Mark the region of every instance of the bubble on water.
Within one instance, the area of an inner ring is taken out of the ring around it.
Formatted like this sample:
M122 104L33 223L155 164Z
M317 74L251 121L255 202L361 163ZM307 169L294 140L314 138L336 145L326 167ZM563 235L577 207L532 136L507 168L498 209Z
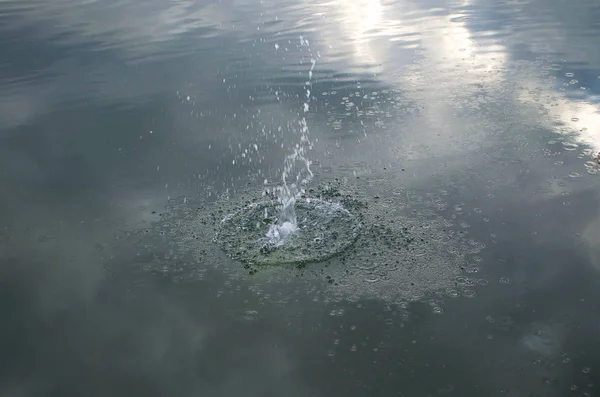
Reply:
M456 278L456 284L460 286L472 286L476 284L475 280L467 277L461 276L457 277Z
M259 315L257 311L255 310L248 310L244 312L243 318L248 321L254 321L258 319Z
M501 277L499 280L500 283L503 284L508 284L510 283L510 279L506 277Z
M344 313L344 309L339 309L337 310L333 310L330 312L330 316L342 316Z

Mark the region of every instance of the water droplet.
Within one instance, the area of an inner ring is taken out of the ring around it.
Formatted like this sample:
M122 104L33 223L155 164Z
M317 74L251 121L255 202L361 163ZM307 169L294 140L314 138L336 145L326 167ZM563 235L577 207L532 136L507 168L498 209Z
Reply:
M591 371L590 367L584 367L583 369L582 367L582 372L585 374L589 374Z
M506 277L501 277L499 280L500 283L503 284L508 284L510 283L510 279Z

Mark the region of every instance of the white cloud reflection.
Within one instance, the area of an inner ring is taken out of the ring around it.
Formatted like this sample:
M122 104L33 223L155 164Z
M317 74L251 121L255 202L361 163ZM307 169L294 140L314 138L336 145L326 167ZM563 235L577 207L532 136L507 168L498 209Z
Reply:
M358 0L335 0L323 2L316 0L312 2L321 16L327 16L319 26L319 37L333 59L342 53L351 54L353 61L349 64L341 60L335 64L337 68L358 70L366 68L389 84L423 105L424 124L450 129L448 122L456 113L456 103L474 101L477 92L483 89L497 91L501 85L520 85L529 88L502 98L516 106L522 103L541 103L538 99L552 97L556 100L534 117L546 117L547 126L557 133L564 134L566 140L589 146L594 153L600 151L600 111L593 97L582 91L575 97L558 90L553 80L539 78L540 66L539 62L513 63L507 44L530 43L530 50L541 55L564 52L573 56L574 61L595 60L575 49L569 49L565 42L569 34L554 28L548 33L546 26L561 26L555 21L544 21L545 40L527 35L537 32L520 29L515 36L517 41L492 39L500 33L493 30L474 32L467 22L477 17L458 10L473 10L477 5L476 1L466 0L450 10L446 8L423 8L421 4L410 1ZM404 49L416 50L419 57L414 62ZM521 19L531 19L535 25L536 16L523 14ZM461 134L461 131L448 131L450 135ZM477 138L486 142L485 133ZM555 12L554 17L559 18L561 14ZM511 73L518 68L520 73Z

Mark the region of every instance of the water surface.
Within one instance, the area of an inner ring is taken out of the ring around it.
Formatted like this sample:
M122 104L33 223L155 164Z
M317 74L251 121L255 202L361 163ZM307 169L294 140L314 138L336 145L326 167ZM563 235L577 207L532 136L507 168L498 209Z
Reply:
M302 2L281 0L180 1L0 0L0 270L3 322L0 334L0 392L8 396L228 396L242 394L252 396L438 396L590 396L597 395L599 244L598 180L600 65L600 6L592 1L501 1L311 0ZM313 146L306 153L315 175L305 189L337 194L368 206L353 208L365 219L361 235L345 254L321 263L256 269L231 259L212 241L220 220L280 185L285 160L300 140L304 116ZM315 60L308 113L303 112L311 60Z

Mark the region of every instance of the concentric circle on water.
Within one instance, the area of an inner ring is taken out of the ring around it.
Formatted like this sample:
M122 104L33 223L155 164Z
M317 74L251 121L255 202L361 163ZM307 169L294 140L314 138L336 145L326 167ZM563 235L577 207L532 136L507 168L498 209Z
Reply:
M295 202L295 208L297 219L297 230L285 237L284 243L275 244L267 235L272 224L276 222L280 211L279 205L276 201L271 201L252 204L235 213L225 217L221 223L216 239L221 248L233 258L248 263L259 265L297 264L309 262L318 262L332 257L346 250L357 239L360 229L360 221L339 203L310 199L306 199Z

